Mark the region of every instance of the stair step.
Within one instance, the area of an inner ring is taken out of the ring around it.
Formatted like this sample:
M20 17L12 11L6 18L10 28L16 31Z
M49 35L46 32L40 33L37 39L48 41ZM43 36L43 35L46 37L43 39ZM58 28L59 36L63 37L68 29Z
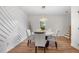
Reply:
M69 34L71 33L66 33Z
M67 36L64 36L64 37L69 39L71 37Z
M64 35L67 36L71 36L68 34Z
M71 29L67 30L69 31L64 35L65 38L70 39L71 37ZM70 26L69 28L71 28Z

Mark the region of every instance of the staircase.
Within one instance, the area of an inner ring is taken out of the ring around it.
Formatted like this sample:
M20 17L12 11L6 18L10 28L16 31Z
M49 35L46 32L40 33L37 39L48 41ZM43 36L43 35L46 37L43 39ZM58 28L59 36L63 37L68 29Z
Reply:
M70 39L71 39L71 28L70 26L68 31L64 36L65 38Z

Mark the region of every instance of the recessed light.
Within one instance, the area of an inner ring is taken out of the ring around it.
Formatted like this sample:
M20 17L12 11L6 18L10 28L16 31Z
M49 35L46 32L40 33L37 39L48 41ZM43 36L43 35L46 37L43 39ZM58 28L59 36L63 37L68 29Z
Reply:
M45 8L47 6L42 6L42 8Z

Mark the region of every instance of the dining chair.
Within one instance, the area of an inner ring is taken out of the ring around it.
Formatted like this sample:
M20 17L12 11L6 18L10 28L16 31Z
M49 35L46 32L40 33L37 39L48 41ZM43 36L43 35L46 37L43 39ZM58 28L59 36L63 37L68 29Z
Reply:
M43 32L35 32L35 37L34 35L35 43L35 51L37 54L37 49L40 47L44 48L44 54L46 51L46 46L47 40L45 40L45 33Z
M33 32L30 31L30 29L27 29L26 32L28 37L28 41L27 46L31 46L30 45L33 39Z
M57 50L57 43L58 31L54 32L50 31L49 34L48 36L47 34L47 39L49 42L50 45L50 42L54 42Z
M59 34L60 31L58 29L55 34L55 43L57 49L58 47L57 42Z

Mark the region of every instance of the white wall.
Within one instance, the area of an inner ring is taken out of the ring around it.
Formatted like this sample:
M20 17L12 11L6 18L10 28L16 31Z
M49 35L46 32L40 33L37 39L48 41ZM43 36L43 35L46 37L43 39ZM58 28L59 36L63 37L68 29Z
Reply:
M67 15L57 15L59 16L55 15L57 16L50 15L46 17L49 19L46 21L46 29L52 29L53 32L57 32L55 31L58 30L60 31L59 35L62 36L67 33L69 27L71 23L71 16L69 15L65 16ZM29 15L29 20L30 20L33 31L34 31L40 28L40 20L41 16L35 16L31 15L30 17Z
M6 52L13 48L18 44L23 41L23 40L27 38L27 35L26 35L26 29L27 29L27 15L19 7L14 7L12 6L12 7L0 7L0 15L1 17L0 17L0 21L8 30L12 32L8 32L5 28L2 28L3 26L1 28L9 35L5 36L2 31L0 31L0 34L2 34L6 37L5 39L2 38L2 39L0 38L2 40L4 41L4 44L2 44L2 42L0 40L1 44L0 47L3 47L0 49L0 52ZM1 21L1 18L2 18L2 20L4 20L4 22L3 21ZM8 23L6 24L6 23ZM7 24L9 24L7 25ZM13 29L11 30L11 29ZM5 23L4 22L5 22ZM1 26L1 25L0 25ZM8 26L9 25L9 26ZM6 31L5 30L6 30ZM5 45L4 45L5 44ZM4 46L3 45L4 45ZM4 49L4 50L3 50Z
M40 17L41 16L28 16L28 19L31 25L32 29L32 31L36 31L36 30L40 29L40 19L39 21Z
M76 7L71 7L71 45L76 48L79 49L79 15L78 10L79 12L79 7L78 7L74 6Z

